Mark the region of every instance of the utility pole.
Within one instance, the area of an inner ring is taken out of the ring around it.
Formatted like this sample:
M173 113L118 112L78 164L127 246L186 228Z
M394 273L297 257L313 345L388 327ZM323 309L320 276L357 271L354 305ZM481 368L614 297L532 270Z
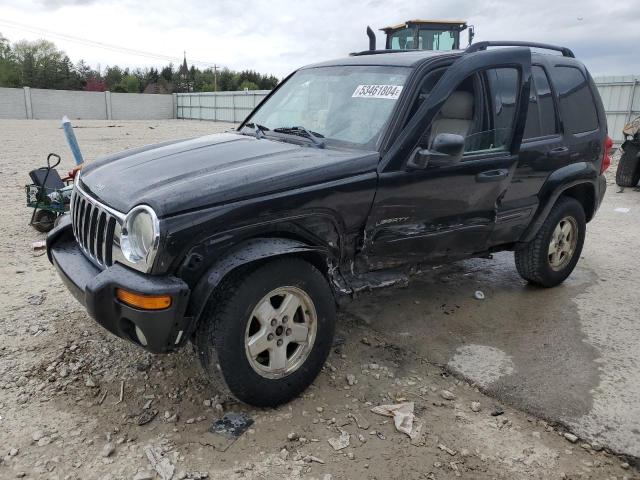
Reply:
M217 73L218 67L215 63L213 67L214 73L214 92L217 92Z

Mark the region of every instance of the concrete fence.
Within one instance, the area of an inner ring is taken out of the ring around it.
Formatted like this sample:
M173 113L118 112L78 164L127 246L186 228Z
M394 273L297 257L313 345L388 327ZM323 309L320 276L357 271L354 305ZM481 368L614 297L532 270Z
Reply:
M269 92L269 90L256 90L252 91L203 92L193 93L177 93L177 118L205 120L233 122L238 123L243 121L247 116L260 102Z
M59 119L65 114L71 119L87 119L118 120L141 119L175 119L176 105L175 95L143 94L75 91L43 89L33 89L28 86L20 89L12 88L0 88L0 118L13 119Z
M636 76L601 76L594 79L602 99L607 116L608 131L610 136L617 144L623 141L622 129L626 123L640 115L640 77Z
M231 122L240 123L259 104L270 91L265 90L249 91L181 93L169 95L48 90L25 87L20 89L8 88L0 88L0 118L21 119L58 119L65 115L73 119L167 119L176 118ZM640 76L604 76L595 78L596 84L602 98L607 115L609 135L619 144L623 139L621 131L625 123L640 115Z

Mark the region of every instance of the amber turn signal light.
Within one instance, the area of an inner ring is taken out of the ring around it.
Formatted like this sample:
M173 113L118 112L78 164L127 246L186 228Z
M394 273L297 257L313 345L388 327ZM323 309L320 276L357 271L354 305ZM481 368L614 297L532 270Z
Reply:
M123 289L117 288L116 293L118 300L127 305L135 308L147 310L160 310L165 309L171 306L172 301L170 295L144 295L131 292Z

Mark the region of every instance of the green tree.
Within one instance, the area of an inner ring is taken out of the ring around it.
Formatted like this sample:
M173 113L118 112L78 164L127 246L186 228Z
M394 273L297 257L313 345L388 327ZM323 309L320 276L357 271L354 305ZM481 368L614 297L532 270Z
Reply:
M119 85L124 92L133 93L140 93L140 81L137 76L131 74L127 74L121 81Z
M19 66L15 59L10 45L8 40L0 34L0 87L21 87L21 75Z
M168 82L172 82L173 80L174 72L173 65L171 62L170 64L162 69L160 75L164 80Z
M248 80L244 80L239 86L239 90L258 90L258 86L257 84L253 82Z
M0 33L0 59L9 59L12 53L12 50L10 45L9 40Z
M120 67L116 66L112 67L108 66L105 70L104 80L108 90L115 90L116 86L120 84L123 79L124 73Z
M272 75L268 76L252 70L245 70L238 72L225 68L216 73L210 68L201 70L192 65L189 69L187 78L181 78L179 72L171 63L160 70L154 68L129 70L116 66L106 67L104 76L81 60L74 65L67 55L51 42L44 40L16 42L12 45L4 36L0 35L0 86L11 87L30 86L36 88L71 89L75 90L104 88L116 92L141 92L150 84L159 84L153 91L172 92L179 88L184 89L186 84L195 91L216 91L271 89L277 85L278 79Z

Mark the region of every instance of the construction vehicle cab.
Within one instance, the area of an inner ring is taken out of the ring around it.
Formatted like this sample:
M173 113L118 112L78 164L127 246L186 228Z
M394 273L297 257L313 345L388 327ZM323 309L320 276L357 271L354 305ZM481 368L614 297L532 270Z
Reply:
M410 20L403 23L387 27L381 29L386 35L385 49L390 50L433 50L440 51L455 50L461 48L460 41L460 33L468 28L469 32L468 43L472 42L474 31L473 26L468 26L466 21L452 20Z

